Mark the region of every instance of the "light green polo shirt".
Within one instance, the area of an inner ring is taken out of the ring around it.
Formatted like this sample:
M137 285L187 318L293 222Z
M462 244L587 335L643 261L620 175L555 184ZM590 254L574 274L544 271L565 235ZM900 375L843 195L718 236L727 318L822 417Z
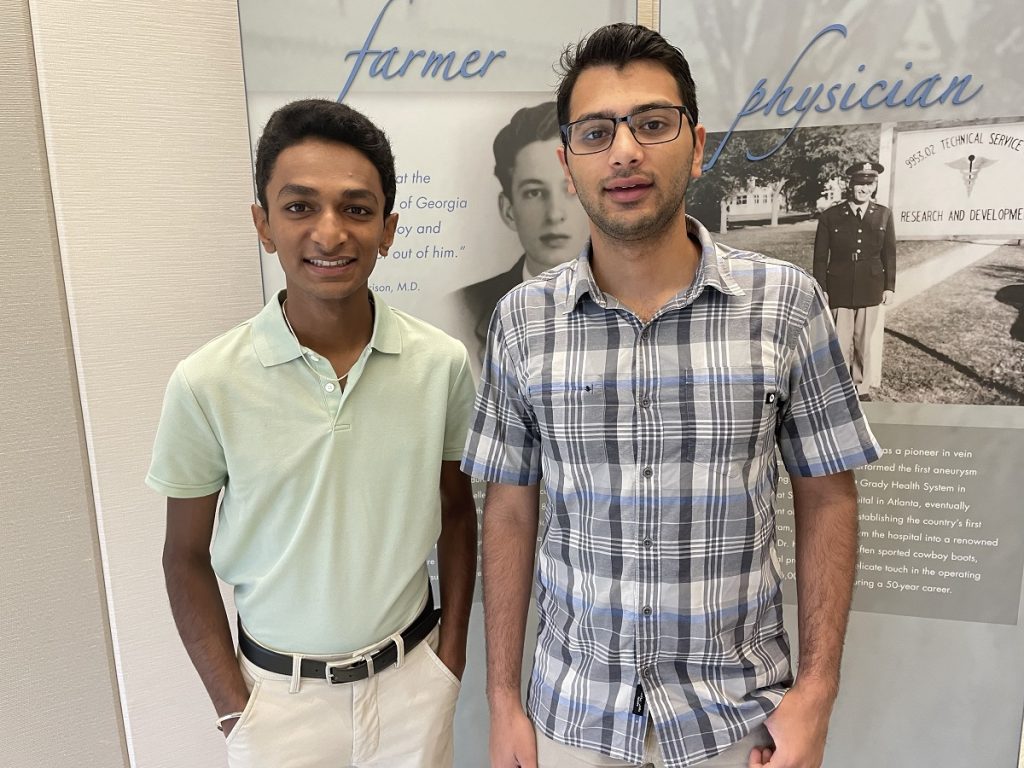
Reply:
M211 551L214 570L221 579L234 587L235 602L246 630L261 644L281 651L312 654L344 653L366 647L403 628L416 616L426 597L428 558L440 532L440 461L461 459L475 393L465 346L437 329L387 305L377 296L372 338L350 372L344 392L317 377L302 361L300 345L286 326L278 295L255 317L210 342L178 364L167 389L147 483L164 496L194 499L224 489ZM326 378L335 376L328 361L306 357Z

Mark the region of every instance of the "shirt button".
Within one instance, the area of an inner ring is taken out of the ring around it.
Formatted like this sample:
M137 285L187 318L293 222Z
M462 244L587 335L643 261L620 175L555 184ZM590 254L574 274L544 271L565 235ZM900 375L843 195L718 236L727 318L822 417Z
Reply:
M333 382L329 382L325 384L324 388L328 393L332 392L336 389L336 385Z
M651 404L651 398L647 396L643 396L640 400L641 407L648 408Z
M653 614L653 609L649 606L644 606L643 609L643 613L645 616L649 616Z
M863 241L860 239L858 239L857 242L860 243Z
M644 329L641 333L641 339L644 340L648 340L650 336L650 330L648 329Z
M641 672L642 677L649 679L652 677L652 669L649 667L644 667Z
M645 549L650 549L653 547L653 543L652 539L648 537L644 539L642 543Z
M312 362L319 362L320 358L316 355L311 353L309 355L308 354L309 358Z
M652 468L648 466L643 469L642 473L645 478L651 478L654 473Z

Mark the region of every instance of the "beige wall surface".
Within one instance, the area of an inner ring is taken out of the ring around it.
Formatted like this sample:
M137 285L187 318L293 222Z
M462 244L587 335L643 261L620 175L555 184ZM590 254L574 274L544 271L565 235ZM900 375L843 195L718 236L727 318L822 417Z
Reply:
M60 766L122 766L127 764L111 652L80 409L47 170L27 0L0 4L0 89L4 103L0 119L0 184L6 203L0 221L0 275L0 608L0 646L3 656L0 696L0 762L21 768Z
M143 484L165 384L176 362L206 341L255 313L263 303L258 253L248 210L252 197L249 142L236 5L232 2L121 0L29 0L56 224L65 280L101 549L104 559L112 637L130 760L141 768L200 768L224 765L223 738L212 728L215 715L175 633L159 572L165 502ZM26 393L47 385L52 365L36 349L41 371L20 385ZM51 667L38 677L44 686L65 677L52 656ZM69 430L53 419L49 431L67 442ZM86 760L52 765L109 766L115 762ZM116 731L97 729L95 739L117 739ZM39 515L46 502L34 501L25 512Z

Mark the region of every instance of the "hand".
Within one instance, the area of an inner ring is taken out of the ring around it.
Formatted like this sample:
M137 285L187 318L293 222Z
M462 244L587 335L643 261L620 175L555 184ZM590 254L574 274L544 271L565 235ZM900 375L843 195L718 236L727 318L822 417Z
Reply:
M466 664L466 650L464 642L447 642L442 632L436 652L438 657L455 677L461 681L463 676Z
M832 702L830 698L808 693L795 685L784 697L781 703L767 719L765 724L775 743L775 748L753 749L748 762L749 768L821 768Z
M882 299L881 303L884 305L889 304L892 300L894 296L894 291L890 290L884 290L882 295Z
M490 755L492 768L537 768L537 757L536 736L533 726L518 700L503 708L491 704Z
M240 716L221 722L221 728L225 738L226 739L234 728L240 719Z
M248 699L251 695L247 687L244 687L233 700L234 706L225 705L223 709L218 708L218 712L222 712L225 714L239 712L237 716L219 723L221 730L226 738L236 726L240 719L241 715L248 703Z

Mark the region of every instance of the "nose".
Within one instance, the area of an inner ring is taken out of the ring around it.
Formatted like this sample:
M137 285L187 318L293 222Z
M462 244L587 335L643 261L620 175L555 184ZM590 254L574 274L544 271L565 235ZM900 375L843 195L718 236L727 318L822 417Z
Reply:
M643 147L636 139L628 125L623 121L617 125L613 137L612 143L609 149L609 161L612 165L619 166L635 165L643 159Z
M569 202L567 189L563 188L560 193L557 189L547 197L547 203L545 209L545 222L549 224L555 224L563 222L566 218L566 206Z
M323 253L330 253L347 240L347 230L340 216L334 211L326 207L315 220L311 236L312 241Z

